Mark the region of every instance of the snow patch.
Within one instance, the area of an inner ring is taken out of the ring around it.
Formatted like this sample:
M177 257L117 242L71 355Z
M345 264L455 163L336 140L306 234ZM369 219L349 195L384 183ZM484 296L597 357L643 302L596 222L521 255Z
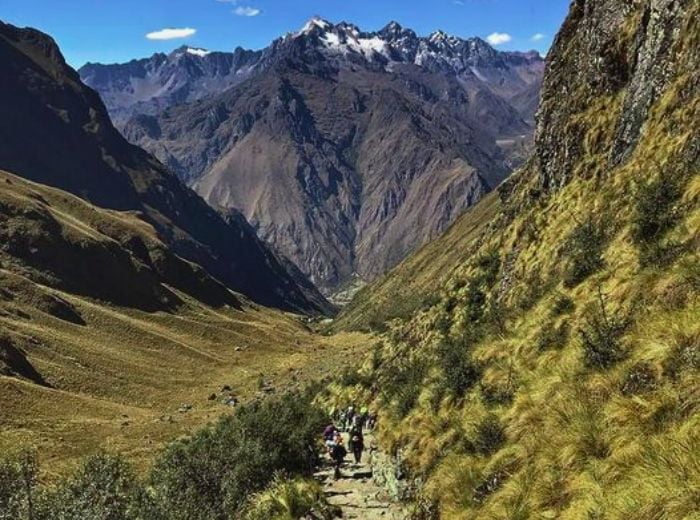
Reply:
M323 42L329 47L338 47L341 45L339 36L332 32L326 32L322 38Z
M187 48L186 51L188 54L193 55L200 57L204 57L211 53L211 51L199 48Z
M315 27L319 27L323 30L326 30L331 27L330 23L318 17L314 17L307 22L298 34L298 35L307 34L312 31Z

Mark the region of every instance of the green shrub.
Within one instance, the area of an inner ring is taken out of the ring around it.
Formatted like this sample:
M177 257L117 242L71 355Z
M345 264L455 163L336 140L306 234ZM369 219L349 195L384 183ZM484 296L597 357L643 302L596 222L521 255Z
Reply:
M359 370L348 367L341 373L339 377L339 381L341 385L347 387L356 386L360 386L364 388L370 388L372 384L372 378L364 375Z
M509 403L513 400L515 393L514 385L510 382L498 384L481 384L481 396L484 403L488 405L501 405Z
M164 518L157 510L152 500L146 493L143 486L137 479L130 465L120 457L104 454L100 454L88 458L70 479L60 484L56 489L45 492L41 499L35 520L134 520Z
M603 228L589 220L576 226L565 242L565 250L569 263L564 273L564 285L568 288L574 287L599 270L604 266L603 254L606 237Z
M501 264L500 257L498 251L494 250L481 254L476 260L476 266L480 271L479 280L485 287L492 287L496 281L500 270Z
M485 313L486 295L480 284L477 280L470 280L467 285L465 297L459 303L459 310L463 317L463 321L472 327L480 323Z
M444 341L438 349L438 360L443 373L446 388L456 397L462 397L479 380L481 372L479 368L472 360L469 354L469 344L464 342Z
M477 426L473 442L474 450L481 455L491 455L500 449L506 441L506 436L504 427L496 415L490 414L483 419Z
M37 480L37 466L35 457L27 451L16 456L0 461L0 520L16 520L34 517L34 497Z
M619 313L610 313L606 308L605 300L600 290L597 304L588 310L583 318L583 324L579 331L580 339L586 365L591 368L604 369L623 359L624 353L621 342L621 338L628 328L630 323L629 317L623 316Z
M538 351L542 352L554 349L560 349L564 347L568 341L570 332L570 328L568 322L564 321L557 326L554 321L547 321L540 330L536 338L536 344Z
M564 274L564 286L570 288L579 284L589 276L598 271L605 265L602 257L605 240L605 235L601 228L592 221L588 221L578 224L567 238L565 244L565 250L569 263Z
M643 266L654 265L664 265L671 261L680 249L680 245L673 243L662 243L663 237L679 220L681 212L678 202L682 193L677 182L665 175L661 175L652 181L639 187L635 193L634 212L632 219L632 238L640 250L640 262Z
M559 316L566 314L569 314L575 310L575 303L569 296L558 294L555 299L552 306L551 313L554 317Z
M192 437L170 445L156 463L151 480L160 502L164 504L172 520L224 520L237 513L250 494L265 488L271 481L276 471L283 471L291 475L310 475L318 461L317 444L318 435L327 419L324 414L311 404L311 395L287 394L281 397L242 407L232 416L224 417L214 426L203 430Z
M380 384L383 391L384 399L388 402L393 402L397 414L401 417L405 417L411 410L414 406L420 393L427 370L425 362L418 360L402 360L385 370L384 377Z

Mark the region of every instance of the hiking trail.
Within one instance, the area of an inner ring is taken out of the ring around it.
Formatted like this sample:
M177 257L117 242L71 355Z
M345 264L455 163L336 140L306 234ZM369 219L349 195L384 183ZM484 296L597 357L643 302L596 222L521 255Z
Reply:
M333 468L330 461L326 456L324 465L315 475L316 479L321 482L328 501L342 510L342 519L379 520L405 520L407 516L400 504L392 502L384 489L375 483L372 477L371 459L376 451L376 441L371 433L365 433L365 445L369 448L364 451L361 464L355 464L351 454L347 456L342 467L341 478L336 481L333 477ZM346 444L348 434L344 432L343 437Z

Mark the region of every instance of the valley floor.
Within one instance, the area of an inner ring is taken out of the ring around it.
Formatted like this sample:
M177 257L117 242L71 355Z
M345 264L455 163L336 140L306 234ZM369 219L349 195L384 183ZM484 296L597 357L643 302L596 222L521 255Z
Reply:
M70 303L86 323L82 325L66 322L18 301L0 301L0 332L28 340L23 346L29 361L44 380L45 386L19 377L0 376L0 452L6 453L26 448L36 451L48 481L68 472L85 456L103 450L124 454L141 471L145 471L162 445L192 431L234 410L225 402L233 396L242 403L265 395L289 390L338 371L371 347L369 337L358 334L335 336L332 341L311 331L298 317L246 304L242 309L204 307L190 300L187 306L173 313L146 313L106 305L58 291L50 291ZM16 275L0 269L0 276L11 278Z

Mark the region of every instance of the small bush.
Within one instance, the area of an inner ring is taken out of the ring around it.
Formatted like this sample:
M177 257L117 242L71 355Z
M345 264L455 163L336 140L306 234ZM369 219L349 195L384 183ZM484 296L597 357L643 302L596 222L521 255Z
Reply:
M640 249L640 262L643 266L654 265L663 265L674 259L679 249L678 244L669 243L663 245L662 240L664 236L679 220L681 212L678 202L681 196L681 191L678 183L666 176L662 175L651 182L640 186L635 195L634 206L634 213L632 219L632 237L635 243Z
M555 299L552 306L551 313L554 317L559 316L566 314L569 314L575 310L575 305L573 300L569 296L559 294Z
M509 403L512 401L515 393L515 389L512 383L507 383L503 384L497 384L493 385L483 384L481 386L481 396L484 403L488 405L501 405Z
M62 520L140 520L144 518L167 518L159 515L154 504L135 475L130 465L120 457L104 454L100 454L87 459L74 475L56 489L45 493L41 501L40 510L34 518L38 520L52 520L58 518Z
M365 388L370 388L372 384L372 378L362 374L359 370L350 368L346 368L341 374L339 379L340 384L345 387L358 386Z
M519 292L516 305L521 311L528 311L534 307L548 290L552 282L548 280L544 280L539 271L534 270L524 278L520 284L521 288Z
M316 481L306 480L288 480L277 476L268 489L252 497L243 516L244 520L294 520L305 518L309 515L318 520L330 520L339 516L339 510L329 504L320 485Z
M554 349L560 349L564 347L568 341L570 332L570 328L568 322L565 321L557 326L554 321L546 321L536 338L536 344L538 351L542 352Z
M401 417L405 417L411 410L414 406L419 396L427 370L426 364L420 360L401 360L401 362L389 368L385 371L385 376L381 384L385 400L394 403L396 413Z
M15 520L34 517L34 493L37 482L37 466L35 457L29 453L22 453L17 456L0 461L0 520Z
M473 280L468 283L467 288L466 297L462 304L461 310L465 317L465 321L470 324L478 323L484 315L486 299L486 295L481 288L480 284L476 281Z
M575 287L587 278L604 267L603 253L606 237L602 228L590 220L582 224L578 224L566 240L565 251L570 262L564 273L564 285L568 288Z
M471 359L468 346L464 343L451 341L444 341L438 349L439 364L443 373L446 387L455 397L461 397L480 379L480 369Z
M629 327L630 321L628 317L624 317L619 314L612 314L607 311L604 298L599 290L599 298L596 306L588 310L584 318L584 324L579 330L580 338L586 365L591 368L604 369L609 367L624 357L624 353L620 339Z
M500 257L497 251L494 250L480 255L476 260L476 265L480 271L479 280L487 287L492 287L496 282L501 265Z
M473 442L474 450L481 455L490 455L499 450L506 441L505 429L496 415L490 414L483 419L477 426Z
M625 395L637 395L654 389L657 383L656 372L650 364L645 362L641 362L636 364L630 368L624 377L621 387L621 392Z

